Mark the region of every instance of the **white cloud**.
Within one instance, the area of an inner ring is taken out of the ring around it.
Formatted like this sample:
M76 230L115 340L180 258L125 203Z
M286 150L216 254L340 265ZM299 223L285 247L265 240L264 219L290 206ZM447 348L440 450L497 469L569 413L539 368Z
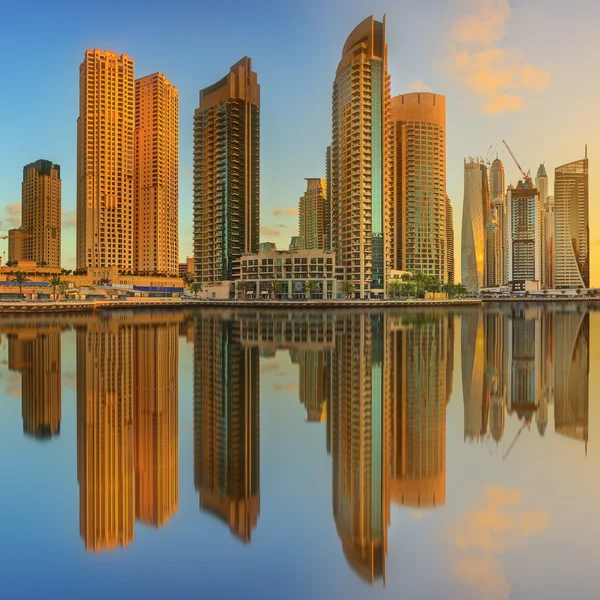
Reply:
M415 80L409 85L408 90L409 93L420 92L427 92L432 93L432 88L421 81L423 80Z

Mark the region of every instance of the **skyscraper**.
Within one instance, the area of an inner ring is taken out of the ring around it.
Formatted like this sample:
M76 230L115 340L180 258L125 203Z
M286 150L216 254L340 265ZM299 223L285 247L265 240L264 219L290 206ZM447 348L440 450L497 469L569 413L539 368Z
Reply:
M508 282L516 289L524 289L526 281L541 282L541 215L538 190L532 186L530 181L519 181L517 188L509 187L507 198L507 230L508 252Z
M327 197L326 180L317 178L306 178L307 184L307 188L299 203L299 235L303 240L305 249L325 249L326 245L327 231Z
M372 15L360 23L346 40L333 84L332 191L332 247L336 254L336 264L344 269L344 277L354 283L358 297L384 296L387 274L391 264L391 232L390 225L392 194L390 175L391 155L389 118L390 80L387 70L387 45L385 39L385 19L378 23Z
M490 218L485 227L485 259L484 270L485 276L484 287L497 287L501 285L502 281L502 249L500 219L496 207L491 208Z
M393 129L394 160L393 179L395 190L393 220L394 227L393 240L394 255L393 260L394 268L402 271L419 272L438 277L443 284L448 278L447 255L447 232L446 215L447 207L446 184L446 109L444 96L431 93L411 93L394 97L391 101L391 118Z
M549 193L548 177L543 163L539 165L536 177L536 189L538 190L540 211L541 247L541 280L542 286L547 287L546 275L547 271L547 248L546 239L547 235L545 230L546 220L546 204Z
M332 179L332 163L331 146L328 146L326 152L326 189L327 193L325 210L326 218L326 249L331 250L332 238L331 228L332 222L332 188L333 184Z
M543 279L545 283L545 287L551 289L555 288L555 215L554 196L548 196L544 205L543 214L543 230L544 234L543 239L544 267Z
M141 274L151 274L155 272L177 276L179 260L178 221L178 109L178 91L162 73L155 73L135 80L135 158L134 269Z
M450 284L455 282L455 271L454 248L454 231L453 208L449 197L447 195L446 202L446 246L447 280Z
M497 158L491 163L490 174L490 198L491 206L496 212L496 223L499 231L501 248L500 266L502 274L500 284L505 284L508 280L508 262L506 232L507 223L506 216L506 190L504 166L501 159Z
M564 288L589 287L589 223L588 204L589 200L588 173L588 159L586 158L556 168L555 173L554 219L555 223L555 288Z
M134 204L134 60L123 53L120 57L112 51L86 50L85 58L80 67L80 110L77 126L78 152L77 176L77 269L117 267L129 271L134 271Z
M22 211L21 232L31 235L22 239L22 253L21 258L34 261L41 267L61 268L61 186L60 167L49 160L40 160L25 166L23 170L22 195Z
M464 190L461 249L461 275L462 283L469 291L476 292L484 285L485 277L485 229L490 209L490 204L487 174L487 168L483 162L470 159L464 162Z
M250 58L245 57L231 67L227 75L214 84L200 91L200 104L194 116L194 273L196 280L205 283L233 280L233 263L235 258L246 252L257 253L259 244L260 148L260 88Z

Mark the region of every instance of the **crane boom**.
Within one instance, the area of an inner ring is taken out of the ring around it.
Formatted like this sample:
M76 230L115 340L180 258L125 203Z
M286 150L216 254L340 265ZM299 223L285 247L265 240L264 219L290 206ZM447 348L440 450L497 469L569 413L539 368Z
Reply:
M527 183L532 181L532 179L530 175L530 170L526 173L522 167L514 154L509 146L505 140L503 140L503 143L506 147L510 155L521 173Z

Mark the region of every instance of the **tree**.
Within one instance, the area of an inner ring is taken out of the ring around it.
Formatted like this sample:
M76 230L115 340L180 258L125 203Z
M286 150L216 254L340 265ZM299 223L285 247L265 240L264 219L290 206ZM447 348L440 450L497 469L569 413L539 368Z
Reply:
M241 296L244 298L246 297L246 294L249 289L250 285L250 283L246 281L240 281L237 286L238 291L239 291Z
M275 281L268 281L266 285L266 290L268 294L267 295L272 299L274 298L277 291L277 287Z
M411 282L402 282L399 291L401 296L408 298L415 293L415 284Z
M460 283L456 285L456 293L459 297L463 297L467 295L468 291L465 286L461 283Z
M411 279L412 283L414 283L415 287L415 295L418 299L424 297L426 283L428 282L427 276L419 272L413 275Z
M67 280L60 280L59 286L60 286L63 296L67 297L66 296L66 290L69 289L70 285L71 282Z
M582 288L579 286L578 285L575 291L576 295L579 296L581 294Z
M314 295L320 291L320 282L313 280L308 280L304 282L304 290L306 294L308 294L309 299L312 299Z
M61 284L61 280L59 276L55 275L48 280L49 285L53 288L53 294L55 298L56 296L56 288L60 286Z
M190 290L197 298L199 292L200 294L203 290L203 286L201 282L195 282L190 285Z
M182 276L183 281L185 286L189 286L192 284L194 279L192 274L188 272L184 272Z
M402 289L403 283L400 279L393 279L388 283L388 287L387 291L390 298L395 299L401 296Z
M453 283L449 282L441 286L441 288L442 292L446 293L446 294L448 298L452 298L456 295L457 291L456 290L457 286Z
M341 283L341 284L340 288L346 299L355 293L355 287L353 282L351 281L346 280Z
M18 283L19 287L19 293L21 299L23 296L22 290L23 284L29 280L24 272L20 271L16 271L12 276L12 277L11 281Z

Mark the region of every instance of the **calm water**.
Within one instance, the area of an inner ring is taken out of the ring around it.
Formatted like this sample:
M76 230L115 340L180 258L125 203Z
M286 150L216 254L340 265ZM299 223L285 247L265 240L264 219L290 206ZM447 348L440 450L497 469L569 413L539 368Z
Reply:
M596 597L600 582L600 520L598 516L600 464L600 315L581 304L550 307L503 305L483 310L289 313L264 311L109 312L95 316L58 316L0 319L0 572L3 597L134 598L529 598Z

